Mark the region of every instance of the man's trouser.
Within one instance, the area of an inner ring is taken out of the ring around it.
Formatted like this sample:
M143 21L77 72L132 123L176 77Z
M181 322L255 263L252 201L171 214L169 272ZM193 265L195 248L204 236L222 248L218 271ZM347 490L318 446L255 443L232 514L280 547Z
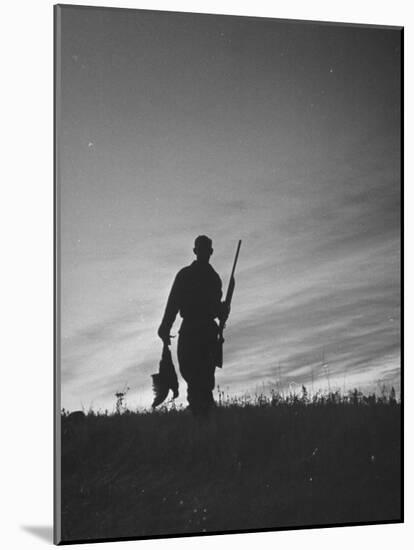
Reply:
M201 321L197 321L183 320L179 333L177 352L180 371L188 386L187 395L190 409L195 414L202 414L207 412L215 404L213 396L213 390L215 386L215 357L217 342L218 326L213 320Z

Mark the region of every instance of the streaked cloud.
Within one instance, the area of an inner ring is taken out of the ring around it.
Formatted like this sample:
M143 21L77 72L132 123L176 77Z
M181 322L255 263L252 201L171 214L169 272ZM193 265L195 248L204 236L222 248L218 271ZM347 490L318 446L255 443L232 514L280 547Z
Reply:
M381 381L398 385L400 354L400 57L398 32L362 29L195 16L163 15L149 12L126 16L122 11L102 12L63 9L62 46L63 87L60 159L62 266L62 404L75 409L82 404L112 408L115 392L128 384L130 405L149 405L151 398L151 373L157 370L162 346L156 333L175 272L192 261L193 239L206 232L214 239L213 263L226 286L236 241L243 239L232 312L226 333L224 370L217 373L217 383L235 393L271 385L308 384L314 387L375 388ZM218 20L226 41L217 34ZM81 72L78 59L89 69Z

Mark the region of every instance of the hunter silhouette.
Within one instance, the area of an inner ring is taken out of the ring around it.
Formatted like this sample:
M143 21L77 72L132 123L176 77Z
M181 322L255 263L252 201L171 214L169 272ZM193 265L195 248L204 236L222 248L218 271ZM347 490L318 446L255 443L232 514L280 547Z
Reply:
M169 295L164 315L158 333L165 346L170 346L170 331L179 311L182 318L177 347L177 353L180 372L187 384L187 397L190 410L196 415L206 414L215 404L213 396L213 390L215 386L215 378L216 358L219 328L215 320L225 321L229 314L229 307L221 301L222 297L222 283L220 278L209 262L213 252L212 241L209 237L203 235L196 238L193 249L196 259L188 266L180 270L176 276Z

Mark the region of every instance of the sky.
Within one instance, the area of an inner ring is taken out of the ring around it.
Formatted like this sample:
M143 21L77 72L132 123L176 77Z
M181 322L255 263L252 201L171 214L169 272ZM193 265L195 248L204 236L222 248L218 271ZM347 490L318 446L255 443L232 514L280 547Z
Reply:
M130 387L126 402L131 408L151 405L151 374L157 371L162 345L156 334L176 271L193 261L193 241L199 233L213 238L212 264L221 277L225 291L238 238L243 240L230 319L225 333L224 368L217 371L216 383L230 395L278 388L288 391L304 384L311 390L360 388L372 392L384 384L399 387L400 365L401 35L397 28L334 25L242 17L71 7L60 8L60 111L57 116L61 281L61 405L71 410L82 408L113 409L115 392ZM185 382L180 378L181 399L185 398ZM174 340L172 351L178 371ZM179 319L171 332L178 333Z

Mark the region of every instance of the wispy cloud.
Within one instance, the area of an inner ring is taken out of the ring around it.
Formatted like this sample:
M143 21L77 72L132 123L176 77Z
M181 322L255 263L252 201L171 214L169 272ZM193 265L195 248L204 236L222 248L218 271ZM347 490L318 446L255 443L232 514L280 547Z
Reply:
M393 384L399 377L400 315L400 121L399 34L343 28L339 44L337 27L302 26L273 22L274 30L259 21L241 24L229 17L222 22L234 44L216 40L213 18L207 26L196 16L169 16L168 25L155 14L136 14L140 32L127 33L131 20L94 19L92 12L86 25L76 10L66 10L62 34L63 87L61 151L62 323L62 405L76 409L82 402L110 408L116 390L129 383L131 404L149 405L151 396L150 374L156 370L162 347L156 333L175 272L192 261L192 240L205 232L214 239L213 263L226 285L237 239L243 239L232 312L226 333L224 370L217 373L217 382L233 391L244 391L281 378L284 383L326 384L375 386L380 379ZM86 73L73 60L75 55L89 64ZM112 41L101 40L109 32ZM116 50L118 63L111 63Z

